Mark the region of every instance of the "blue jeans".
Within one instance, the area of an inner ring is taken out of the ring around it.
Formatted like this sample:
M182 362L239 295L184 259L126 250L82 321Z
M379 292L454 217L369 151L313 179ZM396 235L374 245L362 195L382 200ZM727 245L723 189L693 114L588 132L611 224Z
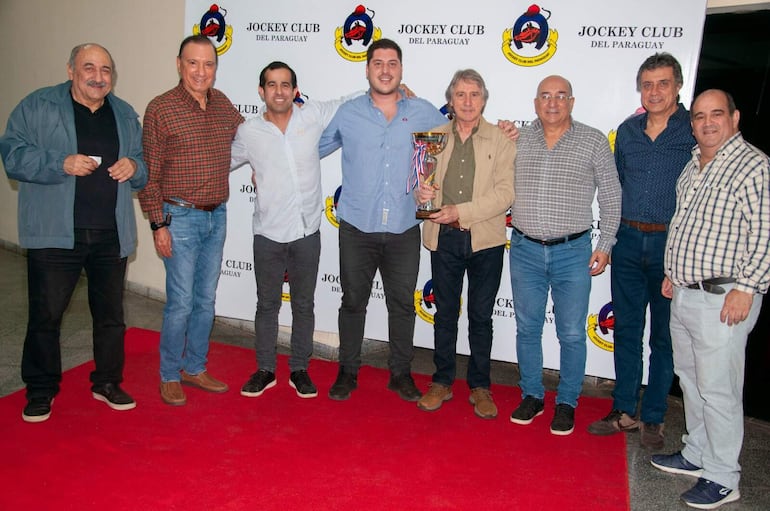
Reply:
M255 317L255 349L258 368L275 373L276 365L276 346L279 324L279 314L282 303L282 289L286 272L290 288L292 317L291 352L289 367L291 371L307 370L313 349L314 317L314 297L316 286L321 246L319 230L313 234L287 243L279 243L260 235L255 235L253 243L254 269L257 288L257 307Z
M743 389L747 338L757 321L764 295L755 295L747 319L731 327L720 321L720 313L726 296L707 293L698 289L675 288L671 308L671 330L675 369L682 390L687 434L683 436L684 447L681 452L687 460L703 468L702 477L732 489L737 489L740 478L739 456L742 445L744 429L743 406ZM734 284L721 285L729 293Z
M617 236L617 242L612 251L611 282L614 317L614 356L616 383L613 392L613 408L624 412L632 416L636 415L643 370L643 339L647 304L650 308L650 358L648 383L641 401L641 419L644 423L663 424L667 406L667 398L673 379L673 364L671 338L669 327L670 313L670 300L661 295L661 285L664 275L664 254L667 232L645 233L621 223Z
M493 338L492 312L502 273L504 246L493 247L473 253L471 246L471 233L442 226L438 240L437 250L431 252L431 264L433 288L437 310L434 316L434 363L437 369L432 378L435 383L451 386L455 378L457 334L464 274L468 274L468 295L466 307L469 325L468 337L471 354L467 371L467 384L472 389L479 387L490 388L491 351Z
M341 220L339 230L340 279L343 293L338 320L340 340L339 365L345 372L357 374L361 364L361 350L364 332L367 305L372 292L372 285L376 270L380 270L388 314L389 345L390 349L389 368L393 375L409 374L414 353L413 340L415 320L414 296L418 275L420 251L420 230L418 225L398 234L382 232L368 233L363 232Z
M89 305L93 321L93 348L95 367L89 378L93 384L119 383L123 381L125 328L123 306L123 293L127 258L121 258L117 230L75 229L74 234L75 241L73 249L29 249L27 254L29 316L21 366L22 378L27 387L27 398L52 397L58 393L62 375L60 341L60 326L83 269L86 273Z
M530 396L543 400L545 391L542 381L543 358L542 349L542 334L549 288L551 292L554 309L556 331L560 347L560 380L557 393L556 403L576 407L584 377L586 357L586 323L591 285L589 262L592 251L590 232L574 240L551 246L545 246L527 239L513 230L511 237L510 260L510 271L517 331L517 356L521 378L519 383L523 397Z
M224 203L211 212L185 208L164 203L164 212L173 215L169 229L172 239L172 257L164 259L166 274L166 298L160 344L160 375L163 382L180 381L180 369L194 375L205 371L209 344L209 338L214 318L215 295L221 268L226 230L226 207Z

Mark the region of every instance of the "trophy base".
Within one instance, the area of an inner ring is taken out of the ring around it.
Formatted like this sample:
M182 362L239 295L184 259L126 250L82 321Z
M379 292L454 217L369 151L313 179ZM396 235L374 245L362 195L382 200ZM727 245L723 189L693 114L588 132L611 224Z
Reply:
M436 209L424 210L421 209L416 211L416 219L422 219L420 220L428 219L431 214L435 213L440 211L440 209Z

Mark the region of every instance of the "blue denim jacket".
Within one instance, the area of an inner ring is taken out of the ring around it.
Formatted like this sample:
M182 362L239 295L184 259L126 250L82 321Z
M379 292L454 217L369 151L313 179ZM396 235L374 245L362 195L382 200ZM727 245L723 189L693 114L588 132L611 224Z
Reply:
M37 90L22 100L9 117L5 134L0 139L0 151L8 178L19 181L18 221L20 246L30 249L47 248L74 248L74 206L76 177L64 173L63 164L66 157L77 152L77 142L70 89L72 83L68 81L58 85ZM121 257L126 257L134 251L137 238L132 192L142 189L146 183L148 172L142 157L142 133L137 114L129 104L109 93L108 98L116 119L119 142L118 158L129 157L137 164L137 171L131 179L118 185L116 215Z

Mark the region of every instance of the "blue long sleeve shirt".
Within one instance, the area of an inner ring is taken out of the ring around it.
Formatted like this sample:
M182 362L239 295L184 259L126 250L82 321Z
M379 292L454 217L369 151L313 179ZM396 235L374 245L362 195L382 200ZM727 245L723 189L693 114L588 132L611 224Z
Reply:
M369 93L344 103L322 135L319 144L321 158L342 147L342 188L337 209L337 216L363 232L372 233L377 232L402 233L419 223L415 218L415 203L411 194L406 193L406 183L411 170L411 159L413 151L412 133L430 130L446 123L446 118L431 103L419 98L401 98L398 102L398 113L389 121L373 103Z
M677 111L669 118L667 126L653 141L645 132L648 114L646 113L634 116L624 121L618 129L615 147L615 159L622 190L622 219L650 223L668 224L673 216L676 204L676 181L691 157L691 151L695 143L687 110L680 104Z

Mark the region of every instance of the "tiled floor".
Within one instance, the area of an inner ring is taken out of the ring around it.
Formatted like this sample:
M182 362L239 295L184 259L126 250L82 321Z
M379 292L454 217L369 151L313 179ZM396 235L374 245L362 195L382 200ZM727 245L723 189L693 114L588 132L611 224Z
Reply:
M23 387L19 373L21 353L26 326L26 259L16 251L0 248L0 375L0 397ZM677 497L693 484L693 480L685 476L670 476L651 467L649 461L650 453L639 445L638 433L630 433L627 437L628 476L631 494L631 509L636 511L682 509L688 509ZM741 459L743 470L740 501L722 507L727 510L770 510L770 423L747 418L745 422L745 438ZM91 359L91 329L86 294L85 281L80 282L62 326L61 344L63 365L67 369ZM160 330L162 316L162 303L128 291L125 298L126 325ZM668 414L666 418L666 452L678 451L684 426L681 401L670 397ZM252 335L235 322L217 319L212 338L225 343L247 347L252 347ZM387 367L387 343L372 341L365 343L364 357L365 363L380 367ZM493 363L493 383L513 385L519 379L515 365L508 363ZM418 349L413 366L415 372L429 374L433 371L431 350ZM612 387L610 382L587 381L583 392L587 395L609 396ZM333 359L335 351L320 345L316 355ZM458 357L458 374L465 374L466 357ZM289 338L281 333L280 350L285 353ZM548 375L549 387L555 389L556 377ZM501 415L509 413L501 405ZM497 420L506 420L504 416Z

